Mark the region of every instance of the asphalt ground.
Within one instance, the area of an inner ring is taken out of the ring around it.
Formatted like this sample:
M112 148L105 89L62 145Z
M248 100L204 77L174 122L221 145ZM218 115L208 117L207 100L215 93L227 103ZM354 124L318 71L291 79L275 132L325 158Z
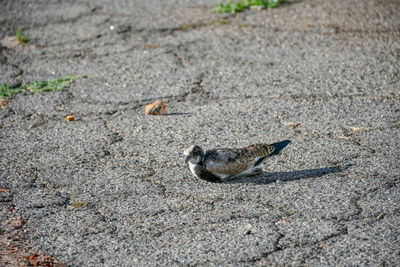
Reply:
M211 9L218 1L165 0L139 1L21 1L1 0L0 5L0 84L6 83L13 88L37 80L49 81L70 74L88 76L72 82L67 90L38 93L26 91L2 100L0 115L0 265L117 266L191 265L212 266L286 265L337 266L398 266L400 262L400 78L400 2L396 0L311 1L288 1L275 9L263 10L247 10L238 14L212 14ZM183 150L193 144L209 149L223 147L240 147L263 142L272 143L287 139L292 141L282 152L266 161L261 175L218 183L211 183L195 178L184 163ZM167 111L161 116L145 115L145 106L156 100L165 101ZM20 43L13 37L19 27L28 37L28 43ZM76 117L71 122L63 119L70 115Z

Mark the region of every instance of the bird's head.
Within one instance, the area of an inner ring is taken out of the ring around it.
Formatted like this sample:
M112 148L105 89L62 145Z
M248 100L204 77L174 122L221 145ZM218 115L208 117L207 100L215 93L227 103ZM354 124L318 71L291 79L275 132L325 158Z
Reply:
M185 161L187 163L189 162L193 164L199 164L203 160L204 154L203 149L196 145L193 145L184 151Z

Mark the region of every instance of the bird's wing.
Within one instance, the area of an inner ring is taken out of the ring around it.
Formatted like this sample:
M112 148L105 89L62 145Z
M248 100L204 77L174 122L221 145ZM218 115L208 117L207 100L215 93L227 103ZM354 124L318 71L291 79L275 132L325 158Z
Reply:
M217 149L208 151L205 156L204 160L204 164L207 170L213 173L231 175L235 175L244 171L254 166L259 164L265 157L271 154L274 150L274 146L265 144L256 144L240 149Z

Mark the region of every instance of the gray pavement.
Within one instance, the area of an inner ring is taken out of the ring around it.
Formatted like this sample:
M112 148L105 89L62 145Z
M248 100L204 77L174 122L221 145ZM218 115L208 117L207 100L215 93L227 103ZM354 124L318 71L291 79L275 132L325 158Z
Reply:
M236 15L211 14L211 8L220 1L161 0L141 1L82 0L78 1L18 1L2 0L0 4L0 82L15 86L35 80L50 80L70 74L89 76L76 81L65 91L38 93L25 92L11 97L0 113L0 265L117 266L191 265L212 266L288 265L335 266L400 266L400 78L400 2L396 0L311 1L290 1L273 10L249 10ZM262 175L216 184L194 178L183 160L183 150L194 143L208 149L219 147L239 147L262 142L272 143L287 139L293 141L282 153L264 162ZM156 100L163 100L168 108L163 116L146 116L143 107ZM31 38L24 46L10 41L19 26ZM75 121L64 121L66 115L75 115Z

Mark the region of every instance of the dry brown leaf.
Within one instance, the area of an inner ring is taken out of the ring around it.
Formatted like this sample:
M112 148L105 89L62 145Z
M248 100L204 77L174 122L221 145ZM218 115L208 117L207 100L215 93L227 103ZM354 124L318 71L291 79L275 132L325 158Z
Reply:
M147 43L143 45L145 46L143 47L153 49L161 47L161 45L157 44L151 44Z
M29 256L25 256L25 257L29 262L31 265L36 266L66 266L66 265L62 263L58 263L54 262L57 260L54 257L42 255L43 254L37 255L39 254L33 254Z
M0 42L0 44L4 46L5 47L9 48L13 48L19 45L20 45L20 43L16 37L14 36L7 36L3 38Z
M19 229L23 227L23 225L28 221L24 219L17 219L19 220L11 221L10 224L10 228L13 229Z
M300 125L302 124L300 123L288 123L287 125L290 127L295 128L299 126Z
M6 109L11 102L9 99L0 99L0 108L2 109Z
M68 115L70 116L66 116L64 119L64 120L68 121L72 121L76 118L75 117L74 115Z
M166 106L163 101L155 101L154 103L146 105L145 110L146 114L151 115L159 115L163 114L166 109Z
M353 127L351 128L352 130L352 134L356 134L369 131L371 129L364 127Z
M32 49L38 48L39 47L33 44L25 43L18 41L18 39L14 36L7 36L0 40L0 44L3 46L11 49L16 47Z

